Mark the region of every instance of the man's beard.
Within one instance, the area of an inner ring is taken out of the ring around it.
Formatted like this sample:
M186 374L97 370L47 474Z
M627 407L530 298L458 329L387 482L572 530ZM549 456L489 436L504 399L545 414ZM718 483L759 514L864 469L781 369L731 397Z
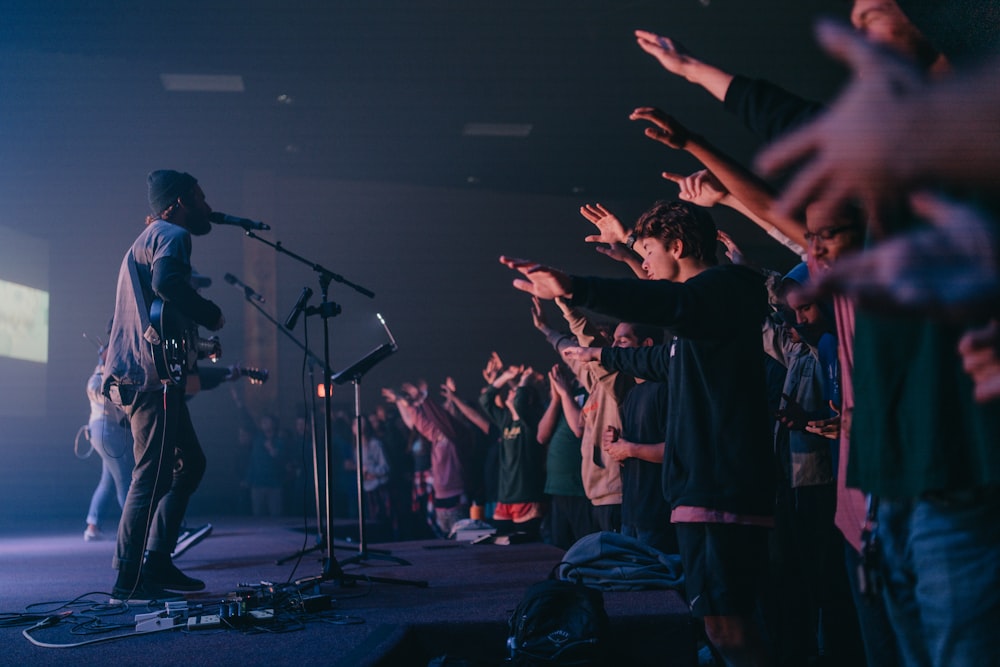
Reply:
M189 216L186 222L189 233L195 236L200 236L208 234L211 230L211 224L207 214L196 216Z

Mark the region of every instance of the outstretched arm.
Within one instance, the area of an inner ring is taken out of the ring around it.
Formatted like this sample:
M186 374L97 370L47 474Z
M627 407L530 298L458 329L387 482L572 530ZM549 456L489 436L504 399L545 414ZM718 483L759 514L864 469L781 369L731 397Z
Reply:
M632 112L629 119L647 121L653 125L645 130L646 136L671 148L686 151L705 165L718 180L722 187L744 206L746 210L753 214L752 220L764 222L763 229L775 228L801 247L806 247L805 226L802 222L782 215L776 215L774 211L775 194L768 184L735 160L715 147L703 137L692 133L674 118L658 109L650 107L639 107ZM668 175L664 174L665 179L672 180Z
M636 30L635 35L640 48L655 58L667 71L703 88L720 101L724 101L730 85L733 79L733 75L698 59L679 43L671 39L648 31Z
M451 377L447 377L444 384L441 385L442 395L448 403L454 406L458 412L483 433L489 433L489 423L485 416L477 409L460 398L457 393L457 389L454 381Z
M806 250L790 239L767 220L757 215L729 192L709 169L704 169L685 176L669 172L663 172L662 177L677 184L680 190L679 199L707 208L719 204L724 205L736 211L753 222L775 240L800 257L804 257Z

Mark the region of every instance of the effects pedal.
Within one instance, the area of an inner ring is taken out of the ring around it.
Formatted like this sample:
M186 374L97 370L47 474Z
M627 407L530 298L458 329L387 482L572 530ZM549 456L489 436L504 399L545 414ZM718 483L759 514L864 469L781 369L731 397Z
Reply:
M221 627L222 624L221 619L218 615L212 614L196 616L189 617L187 623L187 628L191 630L212 629Z

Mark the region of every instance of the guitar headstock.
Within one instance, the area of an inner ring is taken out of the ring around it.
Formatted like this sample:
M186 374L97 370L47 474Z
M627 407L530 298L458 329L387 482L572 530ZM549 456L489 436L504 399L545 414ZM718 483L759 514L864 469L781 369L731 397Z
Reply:
M238 366L236 367L241 377L246 377L252 385L260 385L267 381L269 377L269 371L266 369L261 369L253 367L248 367Z

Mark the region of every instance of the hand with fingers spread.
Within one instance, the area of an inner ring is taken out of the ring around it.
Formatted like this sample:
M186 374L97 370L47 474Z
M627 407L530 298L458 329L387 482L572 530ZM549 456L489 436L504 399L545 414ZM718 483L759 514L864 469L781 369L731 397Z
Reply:
M684 126L671 116L659 109L651 107L641 107L635 109L629 116L629 120L639 120L651 122L653 126L645 129L646 136L671 148L680 150L685 148L692 135Z
M663 178L677 184L680 188L679 199L707 208L712 207L722 202L729 192L709 170L704 169L685 176L669 172L662 172Z
M616 216L599 203L583 205L580 210L581 215L597 227L601 234L585 236L585 242L596 243L602 243L610 245L626 243L628 233L624 226Z
M382 388L381 393L383 397L387 402L394 403L398 402L402 399L397 395L393 389L387 388Z
M795 214L814 201L817 205L816 215L829 216L854 200L859 200L868 212L870 224L878 226L879 213L889 205L897 204L901 196L901 188L908 180L907 144L922 141L912 134L912 126L902 121L909 108L904 102L909 98L919 97L926 87L925 81L913 65L881 49L847 26L828 21L820 24L817 32L819 41L826 51L855 69L855 79L828 111L810 124L789 134L765 150L756 161L763 171L772 174L795 164L800 165L795 176L778 201L777 208L783 214Z
M519 271L525 279L516 279L513 283L514 287L542 299L552 300L558 297L571 297L572 282L570 276L558 270L527 260L500 256L500 262L507 267Z

